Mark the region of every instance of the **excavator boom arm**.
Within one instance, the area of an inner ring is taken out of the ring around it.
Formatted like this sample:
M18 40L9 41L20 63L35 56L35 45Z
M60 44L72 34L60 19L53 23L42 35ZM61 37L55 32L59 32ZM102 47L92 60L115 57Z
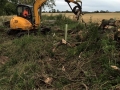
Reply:
M34 3L34 8L33 6L34 11L35 23L35 27L38 27L40 24L40 18L38 10L42 5L42 4L46 2L48 0L36 0Z
M35 21L35 25L33 26L38 27L40 24L40 18L38 10L43 4L44 3L48 0L35 0L34 5L33 9L34 7L34 13ZM80 10L82 6L82 2L79 0L66 0L64 1L68 3L68 4L71 2L77 5L77 6ZM81 6L77 3L80 2L81 4ZM72 9L73 12L74 14L74 11ZM73 9L71 7L69 8ZM71 5L69 5L69 6L70 6Z

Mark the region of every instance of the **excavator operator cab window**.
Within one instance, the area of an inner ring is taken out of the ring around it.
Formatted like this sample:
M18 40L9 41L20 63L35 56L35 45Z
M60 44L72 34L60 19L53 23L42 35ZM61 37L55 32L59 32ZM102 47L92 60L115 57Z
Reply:
M18 5L17 8L17 15L24 18L30 20L28 21L32 22L32 14L31 7L30 7L26 5Z
M22 16L22 8L20 7L18 7L18 16Z

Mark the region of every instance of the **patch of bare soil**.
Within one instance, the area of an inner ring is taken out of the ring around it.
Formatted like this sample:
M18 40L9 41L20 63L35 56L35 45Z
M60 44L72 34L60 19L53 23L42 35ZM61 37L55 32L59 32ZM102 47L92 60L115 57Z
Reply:
M5 64L9 59L7 56L0 56L0 64Z

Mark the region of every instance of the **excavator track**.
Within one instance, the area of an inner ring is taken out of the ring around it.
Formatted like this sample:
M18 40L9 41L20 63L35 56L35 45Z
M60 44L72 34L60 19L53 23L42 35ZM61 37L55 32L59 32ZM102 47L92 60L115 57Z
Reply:
M52 30L50 29L52 28L45 27L41 27L40 30L32 29L34 30L28 30L30 31L26 30L25 31L21 30L9 30L7 31L7 35L12 35L13 36L20 37L28 34L32 34L36 35L37 33L38 32L39 32L44 35L45 35Z

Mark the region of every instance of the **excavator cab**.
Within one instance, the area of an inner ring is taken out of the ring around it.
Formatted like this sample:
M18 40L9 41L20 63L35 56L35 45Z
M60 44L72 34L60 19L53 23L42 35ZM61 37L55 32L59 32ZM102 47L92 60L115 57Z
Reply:
M17 9L17 16L22 17L28 20L33 24L33 7L29 5L20 5L22 4L18 5L16 9ZM25 14L29 14L27 15L26 16L26 17L23 15ZM27 11L27 13L23 13L26 11Z
M17 13L16 11L17 16L13 16L10 21L10 29L9 33L11 34L11 32L19 32L28 30L32 30L33 28L33 10L32 12L33 8L33 7L29 5L26 5L21 4L17 5L16 9ZM27 8L27 13L26 17L24 17L23 13Z

